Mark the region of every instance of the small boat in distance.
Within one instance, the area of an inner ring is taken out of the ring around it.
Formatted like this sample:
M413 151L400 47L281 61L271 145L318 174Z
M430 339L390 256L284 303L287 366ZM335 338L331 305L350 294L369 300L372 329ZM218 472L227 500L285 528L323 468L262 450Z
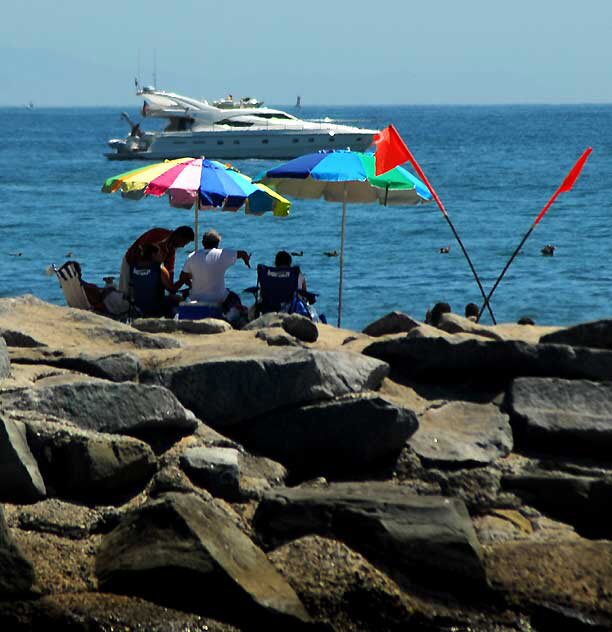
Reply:
M143 116L167 119L167 124L162 131L146 131L123 115L132 130L126 138L111 139L107 142L113 151L104 155L110 160L160 160L196 156L205 156L211 159L290 159L305 154L327 149L350 149L361 152L371 145L376 130L335 123L327 118L317 121L304 120L283 111L259 105L221 108L204 100L199 100L149 87L137 88L137 95L143 97L144 101L141 112Z

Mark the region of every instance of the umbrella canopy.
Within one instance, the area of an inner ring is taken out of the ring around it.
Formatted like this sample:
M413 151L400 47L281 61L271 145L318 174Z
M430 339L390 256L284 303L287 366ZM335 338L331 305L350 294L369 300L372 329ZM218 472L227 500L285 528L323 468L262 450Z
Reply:
M167 195L171 206L184 209L195 208L196 248L197 242L198 211L218 209L229 211L235 211L244 206L245 212L258 215L270 211L276 216L287 216L289 212L290 202L279 194L262 184L256 184L247 176L230 165L201 158L182 158L153 164L108 178L102 187L102 192L109 193L120 191L122 196L131 199L139 199L147 195L158 196Z
M422 182L402 167L397 167L379 176L375 176L375 159L372 153L353 152L349 150L332 150L306 154L260 174L256 180L266 184L280 193L297 197L351 203L379 203L389 205L411 205L431 200L431 194Z
M342 216L338 305L338 327L341 323L346 203L378 203L386 205L412 205L430 201L432 196L426 186L417 178L400 166L378 176L375 175L375 159L372 153L355 152L348 150L325 150L298 157L259 175L255 181L269 186L279 193L300 198L313 199L323 198L327 201L342 202Z

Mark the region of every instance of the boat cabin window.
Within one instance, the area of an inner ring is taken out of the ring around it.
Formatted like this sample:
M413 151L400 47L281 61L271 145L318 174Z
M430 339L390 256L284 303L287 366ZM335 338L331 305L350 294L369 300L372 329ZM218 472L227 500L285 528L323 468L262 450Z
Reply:
M190 129L195 119L190 118L176 117L171 117L168 125L166 126L164 131L184 131Z
M217 122L216 124L221 125L226 125L234 127L250 127L254 123L246 121L241 121L230 119L224 119Z
M292 120L294 117L282 112L262 113L253 113L252 116L260 118L269 119L281 119Z

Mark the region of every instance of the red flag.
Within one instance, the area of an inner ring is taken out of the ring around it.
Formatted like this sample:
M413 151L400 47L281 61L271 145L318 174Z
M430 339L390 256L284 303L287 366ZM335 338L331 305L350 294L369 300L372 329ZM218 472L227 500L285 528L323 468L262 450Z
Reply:
M398 132L393 125L390 125L374 137L374 142L377 146L375 154L375 175L380 175L409 160L410 153Z
M569 192L578 178L585 163L592 150L589 146L583 153L552 197L534 221L533 226L537 225L553 203L559 194L565 192Z

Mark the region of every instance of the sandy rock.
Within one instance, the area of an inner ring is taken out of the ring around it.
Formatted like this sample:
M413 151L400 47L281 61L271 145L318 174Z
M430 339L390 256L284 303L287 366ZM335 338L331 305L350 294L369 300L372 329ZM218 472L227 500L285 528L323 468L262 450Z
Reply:
M25 425L19 421L13 420L4 415L0 420L0 501L5 501L25 503L36 501L46 496L46 488L37 463L30 449L27 438Z
M405 332L409 332L416 327L420 326L422 323L414 319L402 312L397 311L393 311L366 326L363 330L363 333L374 337L379 337L385 335Z
M168 337L156 336L142 333L130 326L100 315L83 310L61 307L43 301L31 295L10 298L0 298L0 329L8 329L30 337L38 342L51 348L77 349L82 353L86 350L101 349L107 350L110 345L125 349L157 349L180 348L181 342Z
M170 389L182 403L206 423L218 429L267 414L277 409L297 406L309 402L332 399L350 393L357 393L378 388L388 369L388 365L357 354L338 352L300 350L280 352L273 355L235 358L216 358L189 365L142 372L141 382L160 384Z
M559 377L577 379L612 380L612 351L547 344L534 345L520 341L485 341L473 339L453 339L441 337L413 337L409 334L375 342L364 349L364 354L386 361L394 368L416 378L435 382L447 380L464 380L468 377L490 380L504 380L524 375Z
M353 475L357 472L364 474L367 469L397 456L407 440L414 432L418 425L415 413L409 409L398 407L376 394L365 394L358 397L348 397L329 402L318 403L270 414L248 422L235 429L236 434L248 449L280 461L294 473L311 476Z
M97 355L65 353L60 349L39 348L35 349L23 349L11 352L11 358L14 363L22 365L37 364L56 367L81 373L91 376L118 382L136 380L141 367L139 359L133 353L119 352L109 354Z
M374 630L385 631L406 629L413 614L414 608L409 598L404 594L396 583L387 577L363 556L347 547L344 543L318 536L307 536L281 546L269 554L270 560L296 590L312 615L331 624L334 630Z
M612 349L612 319L601 320L578 324L572 327L564 328L542 336L540 340L541 343L556 344L562 344L574 346L581 346L604 349Z
M240 490L240 480L239 451L233 448L211 447L196 447L187 449L181 456L180 461L181 466L192 481L208 490L212 494L230 500L237 500L241 499Z
M31 336L22 333L22 332L4 328L0 328L0 337L5 339L7 347L23 347L27 348L32 347L44 347L45 345Z
M141 331L149 333L177 333L184 332L194 334L215 334L227 332L233 329L230 323L219 319L209 318L198 320L182 320L149 318L144 319L137 319L132 322L132 327Z
M534 613L531 618L533 625L542 630L604 630L612 628L612 577L609 571L612 560L612 543L608 541L596 541L577 540L559 543L553 546L548 542L515 541L495 543L485 547L485 561L488 577L495 588L519 602Z
M492 404L478 404L466 402L450 402L438 407L432 407L419 417L419 428L409 440L410 445L419 457L433 464L460 465L466 466L487 464L510 453L513 446L513 438L508 416L500 412L499 408Z
M0 507L0 599L8 597L13 598L20 594L28 593L34 582L35 577L34 569L31 563L24 555L21 550L11 537L6 522L1 504Z
M55 498L49 498L30 505L13 506L7 514L7 521L10 527L27 533L48 534L72 540L83 540L96 533L110 531L105 516L105 508L88 507L82 504L75 504Z
M270 346L285 347L304 347L305 345L301 344L299 340L293 336L276 328L270 328L268 329L260 329L256 331L256 338L263 340Z
M91 504L95 502L100 504L116 502L143 488L153 475L157 467L155 455L149 445L135 438L85 430L60 421L49 423L47 419L28 419L26 423L29 441L41 469L50 493L63 498L84 500Z
M273 546L307 535L316 534L341 540L381 568L392 569L418 583L451 586L460 591L467 586L484 586L486 582L482 562L482 552L464 504L460 500L431 496L417 496L404 488L387 483L338 483L323 487L310 487L278 488L265 494L254 517L254 526L265 542Z
M503 337L495 331L493 327L474 322L469 319L453 313L443 313L437 327L449 333L467 333L486 338L490 338L496 340L503 340Z
M278 312L269 312L271 313L264 314L246 324L243 328L243 331L250 331L274 327L282 327L283 320L289 315Z
M511 415L513 423L520 433L522 440L529 446L541 448L548 452L559 452L569 454L592 454L609 455L612 444L612 384L608 382L595 382L584 380L567 380L552 378L524 378L515 379L508 390L506 405Z
M5 340L1 335L0 337L0 379L4 378L9 377L10 373L10 358Z
M319 333L316 323L304 316L299 314L289 314L282 320L282 327L287 333L301 341L310 343L314 343L318 339Z
M0 404L6 408L23 411L27 410L68 420L83 429L136 436L156 434L160 436L175 436L193 431L197 425L197 421L178 401L171 392L162 387L128 383L114 383L91 378L86 380L72 382L65 380L48 385L0 392Z
M128 515L116 529L104 538L97 557L96 570L102 590L131 595L147 595L164 604L188 604L199 612L210 614L218 613L259 626L284 624L286 629L294 629L310 620L306 610L293 590L271 565L264 554L239 530L213 502L205 502L193 494L167 494Z

